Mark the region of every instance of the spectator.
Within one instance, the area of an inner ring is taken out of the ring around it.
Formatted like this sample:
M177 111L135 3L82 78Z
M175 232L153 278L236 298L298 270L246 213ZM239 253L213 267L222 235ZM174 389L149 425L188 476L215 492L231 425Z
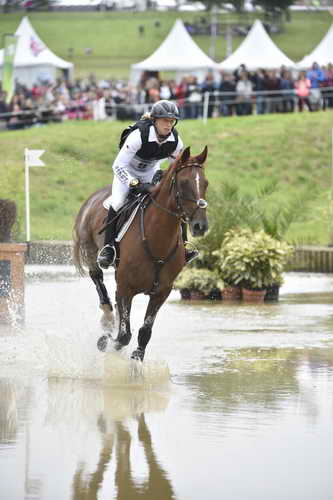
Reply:
M265 80L265 90L269 91L269 94L267 94L267 111L270 113L279 112L281 107L281 94L279 91L281 87L280 79L277 75L276 70L271 70L267 72Z
M202 85L201 89L202 93L209 92L208 109L208 118L212 117L215 105L215 92L216 88L214 80L214 77L212 73L208 73Z
M219 91L223 94L220 96L221 106L221 111L224 116L231 116L233 113L234 105L233 103L236 99L236 87L234 82L233 75L226 73L222 75L222 80L220 84Z
M282 98L282 107L281 112L293 112L295 103L294 102L294 83L290 71L286 70L281 74L280 84L283 91Z
M257 93L256 96L256 110L257 114L264 114L266 111L266 104L267 98L265 94L260 92L264 92L266 88L265 86L266 72L262 69L258 69L252 78L253 86L253 90Z
M310 112L311 111L312 111L310 102L309 98L311 86L311 81L307 78L306 73L305 71L301 71L301 72L298 78L295 83L296 94L298 98L298 107L300 112L302 112L304 107L304 103L306 104Z
M240 78L236 85L237 100L236 111L238 116L247 115L252 114L252 100L251 102L252 94L252 83L248 77L248 73L245 71L241 73Z
M191 119L196 119L199 115L202 108L202 95L199 86L197 82L197 78L194 76L188 76L187 79L187 117Z
M323 82L322 81L322 86L321 91L323 99L323 109L329 108L333 108L333 67L332 63L329 63L325 71L324 70L325 78Z
M311 84L311 89L310 93L309 98L311 105L312 111L320 109L321 99L321 93L320 88L325 79L325 75L316 62L314 62L311 69L306 73L306 77L310 80Z

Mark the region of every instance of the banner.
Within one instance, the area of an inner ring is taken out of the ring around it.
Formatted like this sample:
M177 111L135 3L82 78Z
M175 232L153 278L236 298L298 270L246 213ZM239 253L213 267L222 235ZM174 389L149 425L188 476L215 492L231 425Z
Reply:
M8 34L3 35L4 41L4 59L2 80L2 87L6 94L6 103L9 104L13 96L14 92L14 60L16 49L17 42L18 38L14 35Z

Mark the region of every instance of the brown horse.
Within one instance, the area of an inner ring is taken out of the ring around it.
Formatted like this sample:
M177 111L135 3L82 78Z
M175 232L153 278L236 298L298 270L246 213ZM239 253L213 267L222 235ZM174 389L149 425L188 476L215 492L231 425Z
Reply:
M204 165L207 155L207 146L202 153L191 158L189 147L183 151L165 172L161 181L144 200L131 225L119 244L120 257L116 267L115 276L117 288L116 293L116 303L119 320L118 336L115 340L108 334L101 337L97 343L99 350L105 350L108 342L112 342L114 348L118 350L129 344L131 338L130 319L131 304L134 296L143 293L150 295L143 326L139 329L137 349L132 353L132 358L142 361L150 338L156 314L171 292L174 280L185 264L185 253L181 233L181 221L187 222L194 237L201 236L208 230L205 195L208 184L204 174ZM100 306L104 313L103 319L104 323L113 321L113 308L103 281L103 273L96 263L96 258L99 250L103 245L103 235L99 234L106 216L106 211L103 206L103 202L110 194L111 187L107 186L93 194L82 206L75 221L74 234L74 260L77 268L82 274L84 265L88 267L90 276L95 284L100 300Z

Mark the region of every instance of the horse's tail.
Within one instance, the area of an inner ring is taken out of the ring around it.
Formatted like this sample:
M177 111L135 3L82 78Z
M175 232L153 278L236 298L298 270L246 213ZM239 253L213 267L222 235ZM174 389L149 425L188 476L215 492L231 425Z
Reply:
M79 233L78 228L78 219L76 219L73 231L73 262L77 271L81 276L85 276L86 272L84 266L87 265L87 261L86 256L85 247Z

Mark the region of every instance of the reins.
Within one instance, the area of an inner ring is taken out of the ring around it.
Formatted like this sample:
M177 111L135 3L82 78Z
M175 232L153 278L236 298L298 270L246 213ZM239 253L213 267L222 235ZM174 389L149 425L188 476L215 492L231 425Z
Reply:
M179 191L177 180L177 175L182 169L193 167L202 168L202 165L193 163L176 169L172 177L170 185L170 193L173 188L175 191L175 197L177 208L177 212L171 210L158 203L150 194L147 200L149 202L141 204L140 223L141 237L143 246L147 255L152 261L154 268L154 274L155 274L152 288L144 293L154 295L157 291L160 284L160 274L164 265L174 257L179 246L179 234L178 236L176 244L167 256L166 258L162 259L155 257L152 253L145 235L144 220L144 212L150 201L157 207L170 215L175 217L182 221L187 223L191 221L198 209L205 209L208 205L205 199L200 198L196 199L192 198L186 198L182 197ZM182 204L183 201L189 201L196 203L196 207L190 216L185 211Z

